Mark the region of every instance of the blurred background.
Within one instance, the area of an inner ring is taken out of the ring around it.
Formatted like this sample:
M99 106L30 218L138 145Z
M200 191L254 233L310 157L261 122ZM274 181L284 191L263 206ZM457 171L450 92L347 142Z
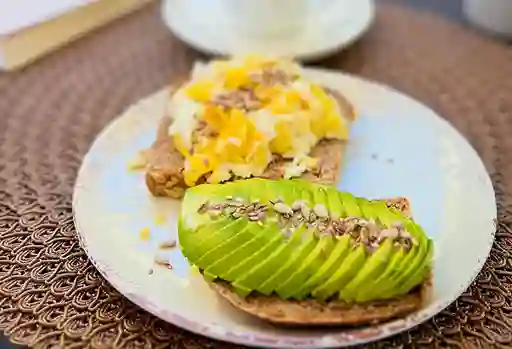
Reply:
M156 0L54 0L50 1L24 0L11 1L3 0L0 4L0 67L4 70L15 70L23 67L53 51L89 33L94 30L135 11L150 2L160 2ZM484 35L495 37L509 44L512 33L512 0L376 0L375 3L396 3L437 14L456 22L479 30ZM198 48L208 46L206 51L219 51L223 53L230 53L235 49L227 44L228 38L218 40L207 36L216 34L214 30L192 28L192 20L206 21L210 18L178 13L178 8L194 3L197 9L206 4L212 8L222 3L227 4L231 0L213 0L206 2L194 0L163 0L162 6L168 14L167 25L180 38ZM362 17L359 27L349 28L353 32L338 33L338 38L333 38L317 47L310 47L298 41L294 46L301 46L288 54L295 55L297 51L305 55L318 51L332 52L334 47L344 47L364 34L373 20L369 5L374 6L374 0L336 0L328 4L341 3L341 8L352 8L358 14L347 13L345 19L339 20L338 27L347 19ZM253 42L248 42L252 49L265 50L267 46L259 47ZM368 11L366 20L361 12ZM283 45L280 43L274 43L275 48ZM268 43L269 51L275 50ZM308 41L314 46L315 39ZM223 23L224 19L215 19ZM221 13L220 17L229 15ZM365 3L366 9L361 8ZM269 4L276 0L270 0Z

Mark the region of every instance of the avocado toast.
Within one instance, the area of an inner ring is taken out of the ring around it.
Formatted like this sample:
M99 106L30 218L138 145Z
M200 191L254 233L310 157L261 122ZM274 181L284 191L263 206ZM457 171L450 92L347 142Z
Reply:
M433 243L410 217L409 203L406 199L376 200L363 199L327 186L299 179L282 180L249 179L220 185L205 184L187 190L182 205L178 228L180 244L185 257L200 270L213 289L239 309L272 323L294 325L359 325L381 322L408 314L421 306L430 275L433 251Z
M181 198L186 189L204 183L222 183L238 179L253 177L275 179L301 178L326 184L336 183L338 179L342 158L350 127L356 116L353 106L341 93L309 80L299 65L290 61L251 56L215 62L210 64L211 72L191 77L170 93L165 117L160 121L155 142L144 153L146 173L145 178L147 187L154 196Z

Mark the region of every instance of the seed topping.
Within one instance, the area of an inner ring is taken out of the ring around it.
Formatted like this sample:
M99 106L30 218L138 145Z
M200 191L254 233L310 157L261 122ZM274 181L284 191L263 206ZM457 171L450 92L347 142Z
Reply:
M263 225L266 220L277 223L281 229L285 238L289 238L294 229L304 224L309 229L315 229L315 235L319 238L327 236L340 237L346 235L351 235L353 243L364 245L369 252L374 251L385 239L391 239L396 248L402 247L408 250L413 246L418 245L418 241L407 232L403 222L399 221L392 222L391 226L387 227L370 219L355 217L334 218L324 204L317 204L311 209L305 201L298 200L289 205L285 203L283 198L279 197L262 204L259 199L249 202L241 198L234 198L229 195L224 203L211 204L207 201L200 206L198 210L200 214L207 213L214 219L223 216L228 216L234 219L245 217L250 221Z

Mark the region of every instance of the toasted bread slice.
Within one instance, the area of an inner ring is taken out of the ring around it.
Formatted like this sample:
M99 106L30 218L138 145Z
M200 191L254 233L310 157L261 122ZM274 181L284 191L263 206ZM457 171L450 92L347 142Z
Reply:
M160 122L155 141L151 147L144 152L147 165L145 178L148 189L155 196L162 196L178 199L182 197L187 186L183 178L184 159L174 146L173 141L168 135L167 131L172 121L172 116L165 116ZM319 160L319 164L315 172L306 172L300 177L315 182L325 184L334 184L339 180L342 157L345 150L345 141L330 139L319 142L312 151L310 155ZM268 166L262 177L272 179L282 178L288 161L281 158L276 158ZM326 89L336 99L343 115L354 115L353 105L337 91Z
M406 295L394 299L356 304L350 304L337 300L325 302L321 302L311 299L299 301L295 300L283 300L275 295L267 296L257 293L253 293L244 298L235 293L229 284L223 281L216 281L210 284L213 289L235 307L245 312L268 322L280 325L297 326L352 326L378 323L404 316L420 308L426 298L430 284L430 280L426 280L422 285ZM406 198L400 197L386 200L388 206L396 208L410 217L410 204Z

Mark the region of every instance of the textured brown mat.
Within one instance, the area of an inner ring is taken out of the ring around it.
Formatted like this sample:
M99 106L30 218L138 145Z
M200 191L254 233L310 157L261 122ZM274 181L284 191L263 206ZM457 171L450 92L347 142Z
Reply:
M71 191L81 159L95 136L109 120L138 98L162 86L188 69L198 55L173 38L159 21L158 6L152 6L77 43L18 73L0 75L0 327L13 341L43 348L62 346L100 348L116 347L227 348L233 346L186 333L151 316L131 304L104 282L87 260L76 240L71 214ZM379 9L377 23L369 35L348 51L329 60L325 64L387 83L427 103L447 118L467 136L482 156L495 184L501 218L491 258L473 286L453 305L433 320L412 331L374 345L380 348L424 346L445 347L451 345L465 348L512 347L512 136L512 49L484 39L473 33L429 16L394 7Z

